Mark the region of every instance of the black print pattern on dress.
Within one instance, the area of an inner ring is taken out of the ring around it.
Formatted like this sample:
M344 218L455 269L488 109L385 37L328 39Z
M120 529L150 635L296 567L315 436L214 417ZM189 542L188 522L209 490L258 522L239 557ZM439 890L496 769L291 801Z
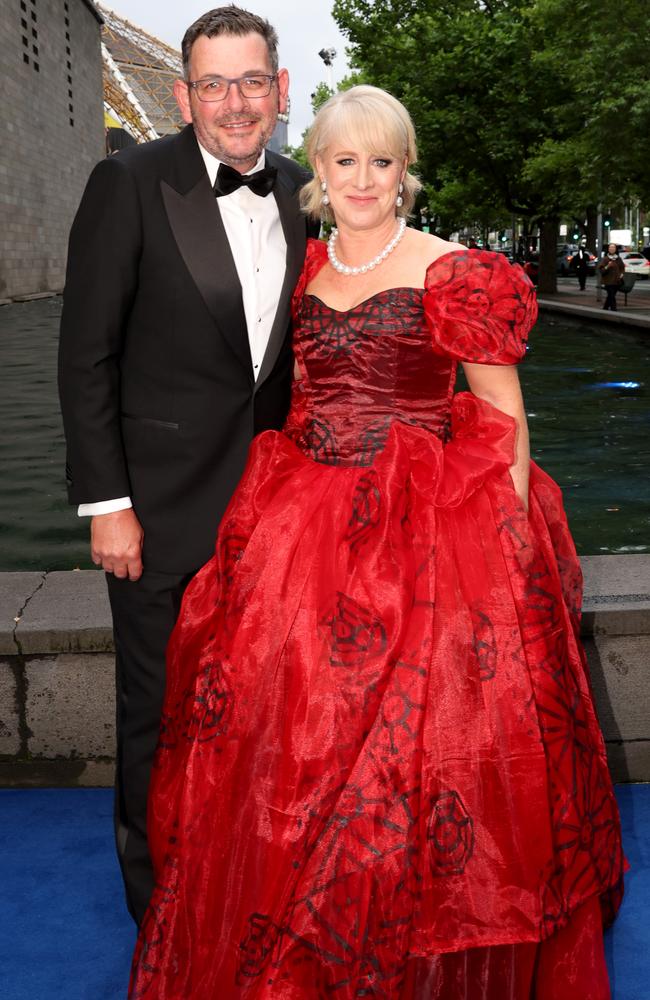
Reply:
M180 710L181 728L182 735L188 740L206 743L226 734L233 708L234 694L227 681L221 660L217 659L203 667L197 677L196 684L185 693Z
M466 866L472 855L474 847L474 824L457 792L450 791L441 794L433 801L427 831L427 840L430 856L432 872L435 876L463 875Z
M371 425L364 430L359 439L355 464L360 467L370 467L374 462L378 454L384 448L389 429L389 421L385 420L377 424Z
M351 781L333 788L312 805L304 853L313 866L305 889L293 895L283 922L283 941L278 950L287 952L290 941L292 958L284 960L281 968L313 962L313 977L309 977L310 996L326 997L347 996L347 988L354 984L356 996L394 997L403 973L409 932L420 893L418 870L417 819L419 788L405 789L373 776L363 787ZM387 864L403 873L397 880L399 890L391 901L391 914L383 913L381 906L370 910L362 923L355 917L369 891L371 899L381 897L382 869ZM271 962L268 981L278 984Z
M256 978L261 975L268 963L280 935L280 929L276 926L268 915L253 913L248 919L248 924L245 935L240 944L240 954L236 982L240 986L246 986L250 980Z
M231 587L238 564L243 557L248 540L246 537L239 535L226 535L220 539L218 554L218 561L219 571L222 583L227 587Z
M497 651L495 630L491 620L487 614L478 607L472 606L471 611L473 640L472 645L472 650L478 664L480 680L484 682L493 679L496 673Z
M380 620L376 618L371 610L362 606L345 594L337 593L333 606L323 617L320 624L328 628L331 636L331 645L330 664L335 667L353 667L363 665L367 660L380 657L385 651L387 639L385 628Z
M348 523L346 538L352 548L360 546L372 533L375 528L379 525L381 517L381 495L378 484L377 473L373 470L367 474L364 474L358 481L352 499L352 509Z
M397 331L404 331L406 336L421 317L422 289L402 288L382 291L350 310L340 311L332 308L313 295L306 297L307 306L302 311L302 321L307 324L316 349L322 358L335 357L352 352L364 338L393 336Z
M338 449L333 427L324 420L310 419L306 421L304 432L304 450L315 461L325 464L339 465Z
M150 988L160 968L167 943L167 936L169 928L169 913L173 911L177 901L178 869L175 861L169 854L165 861L162 878L155 884L151 901L144 917L140 935L139 946L135 953L133 961L133 970L138 969L137 983L131 992L129 1000L142 1000L149 997L153 1000L154 994L150 992Z

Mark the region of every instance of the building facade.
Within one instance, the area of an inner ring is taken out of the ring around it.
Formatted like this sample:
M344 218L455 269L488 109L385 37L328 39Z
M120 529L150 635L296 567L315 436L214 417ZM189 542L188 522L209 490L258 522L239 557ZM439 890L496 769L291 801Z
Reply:
M63 289L68 232L90 171L105 154L101 42L102 17L90 0L2 0L0 7L0 76L3 98L0 108L0 301L42 293L57 293Z

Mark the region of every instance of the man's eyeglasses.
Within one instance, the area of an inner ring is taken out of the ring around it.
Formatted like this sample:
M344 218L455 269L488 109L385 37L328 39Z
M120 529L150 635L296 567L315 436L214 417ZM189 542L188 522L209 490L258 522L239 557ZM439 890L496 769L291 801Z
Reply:
M197 96L201 101L210 102L224 101L232 84L237 86L242 97L248 99L262 98L268 96L276 75L249 75L238 78L231 79L218 76L209 76L196 81L188 81L187 86L195 90Z

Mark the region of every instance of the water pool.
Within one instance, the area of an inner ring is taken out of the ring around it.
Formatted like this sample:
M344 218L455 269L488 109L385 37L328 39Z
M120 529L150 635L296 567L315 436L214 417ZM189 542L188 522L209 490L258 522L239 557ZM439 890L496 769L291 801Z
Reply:
M530 422L533 457L561 484L572 529L580 554L650 552L650 409L648 402L650 379L650 334L562 320L545 319L537 324L521 374ZM87 542L87 522L79 520L67 503L64 486L64 447L56 387L56 361L60 297L0 307L0 464L0 570L53 570L91 567Z

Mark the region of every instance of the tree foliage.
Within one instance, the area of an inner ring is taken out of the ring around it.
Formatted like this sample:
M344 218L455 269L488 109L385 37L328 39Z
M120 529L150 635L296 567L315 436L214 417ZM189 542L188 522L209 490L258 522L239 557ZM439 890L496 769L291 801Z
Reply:
M334 93L326 83L320 81L311 95L311 103L313 112L315 115L326 102ZM289 146L285 147L284 152L307 169L311 168L305 152L305 143L309 128L302 132L300 145L295 147ZM353 72L337 84L337 91L347 90L354 86L366 81L360 72Z
M400 97L414 117L420 149L419 169L435 213L449 225L468 224L491 212L493 219L505 211L541 225L554 249L556 220L565 213L581 214L600 201L611 204L630 195L649 201L648 140L650 133L650 82L644 65L650 42L650 22L644 0L620 0L615 8L584 0L476 0L335 0L333 15L350 42L350 58L369 81Z

